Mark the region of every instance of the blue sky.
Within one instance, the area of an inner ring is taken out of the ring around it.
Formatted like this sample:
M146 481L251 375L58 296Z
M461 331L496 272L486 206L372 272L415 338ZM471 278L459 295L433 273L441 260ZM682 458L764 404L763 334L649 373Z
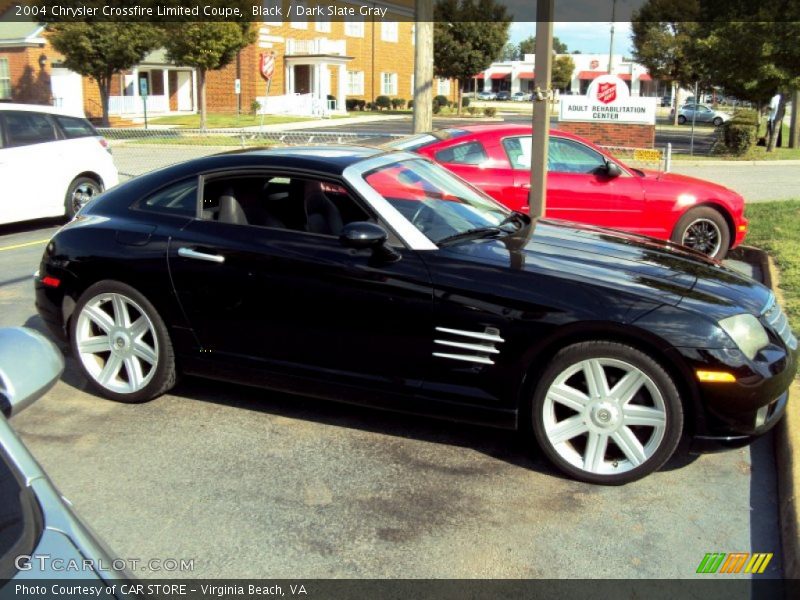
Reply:
M554 22L554 35L567 44L569 51L580 50L583 54L598 53L608 53L610 37L610 22ZM630 56L632 49L630 37L631 27L630 22L615 22L614 52ZM516 43L535 34L536 23L514 22L510 25L509 36L511 42Z

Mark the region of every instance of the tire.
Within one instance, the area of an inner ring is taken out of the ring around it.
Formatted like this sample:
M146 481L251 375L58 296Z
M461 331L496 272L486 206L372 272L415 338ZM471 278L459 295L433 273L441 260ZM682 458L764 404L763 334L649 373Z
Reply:
M686 118L684 115L679 115L678 118L678 124L682 125L685 124L687 119Z
M121 282L105 280L91 286L80 296L70 322L70 345L82 372L96 391L101 395L116 401L128 403L141 403L152 399L173 387L176 381L176 370L173 348L165 324L152 304L137 290Z
M723 119L720 117L715 117L712 122L715 127L719 127L723 123Z
M728 223L721 213L713 208L705 206L692 209L686 212L680 219L676 225L671 238L673 242L689 247L718 260L722 260L726 255L730 246L731 234Z
M95 179L87 177L78 177L69 184L65 197L65 216L69 219L73 218L80 208L86 204L92 199L103 191L103 187L101 183Z
M683 409L678 390L667 372L650 356L630 346L615 342L593 341L571 345L558 352L544 371L532 398L532 423L536 439L541 449L555 466L575 479L593 484L620 485L637 480L657 470L671 457L681 438L683 427Z

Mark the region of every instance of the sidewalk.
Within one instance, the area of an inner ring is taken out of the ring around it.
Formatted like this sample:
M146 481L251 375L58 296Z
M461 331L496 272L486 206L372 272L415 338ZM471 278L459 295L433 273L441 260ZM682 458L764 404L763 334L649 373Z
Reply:
M260 132L258 131L272 132L295 131L312 131L318 129L332 127L340 127L344 126L385 121L408 119L412 115L407 115L368 115L356 117L351 117L331 119L321 119L301 121L293 123L287 123L270 125L241 127L241 131Z

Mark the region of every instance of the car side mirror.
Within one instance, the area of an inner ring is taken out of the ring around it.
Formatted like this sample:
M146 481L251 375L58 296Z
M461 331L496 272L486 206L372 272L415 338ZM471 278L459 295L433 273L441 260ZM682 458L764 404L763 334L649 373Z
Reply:
M614 178L618 177L622 175L622 171L616 163L609 161L606 162L605 172L606 176L611 177L609 178Z
M372 259L382 262L394 262L400 259L400 254L387 245L388 235L384 228L374 223L363 221L348 223L342 229L339 238L341 244L346 247L358 250L367 249L373 249Z
M17 414L47 392L59 379L64 368L64 361L61 353L52 342L36 331L26 328L17 327L0 329L0 411L7 417Z

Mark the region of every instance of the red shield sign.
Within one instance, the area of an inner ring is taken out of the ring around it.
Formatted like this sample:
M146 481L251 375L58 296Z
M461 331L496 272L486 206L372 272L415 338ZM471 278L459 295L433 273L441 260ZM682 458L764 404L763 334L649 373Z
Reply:
M597 90L597 98L600 103L608 104L616 100L617 94L617 90L616 83L599 83Z
M275 62L275 58L274 53L267 54L263 53L260 56L259 67L259 71L262 78L266 80L270 80L274 74Z

